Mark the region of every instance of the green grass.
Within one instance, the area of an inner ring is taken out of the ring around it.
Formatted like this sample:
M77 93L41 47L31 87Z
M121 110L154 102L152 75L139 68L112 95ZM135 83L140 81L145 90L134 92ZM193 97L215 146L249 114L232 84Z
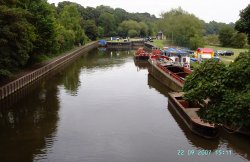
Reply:
M219 50L225 51L228 50L232 50L234 53L234 55L230 56L220 56L221 61L225 63L226 64L228 64L234 61L235 58L242 52L248 51L248 49L246 48L239 49L237 48L226 47L216 46L206 45L205 47L213 49L214 51Z
M154 39L156 40L152 40L154 41L150 43L154 44L153 45L159 48L164 48L162 47L170 46L171 42L168 40L160 40Z
M166 42L166 40L153 40L153 42L151 42L153 45L159 48L163 48L165 46Z

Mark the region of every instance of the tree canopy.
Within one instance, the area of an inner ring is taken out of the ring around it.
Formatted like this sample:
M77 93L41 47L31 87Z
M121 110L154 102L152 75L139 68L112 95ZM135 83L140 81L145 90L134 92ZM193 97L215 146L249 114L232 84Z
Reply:
M246 33L248 37L248 42L250 45L250 3L247 7L240 12L240 19L236 22L235 29L239 31L240 32Z
M246 126L250 126L250 60L250 51L248 52L242 53L237 57L235 61L228 66L225 66L223 63L217 62L213 60L209 60L201 64L201 66L194 70L194 72L187 77L183 90L185 93L185 98L191 102L201 103L201 108L198 114L203 119L212 123L221 124L237 128ZM207 103L204 103L206 99Z
M153 24L157 19L155 16L148 13L130 13L120 8L115 9L108 6L101 5L95 8L91 7L84 7L76 3L67 1L59 2L57 6L48 3L47 0L1 0L0 5L0 81L9 76L14 72L19 69L34 63L41 61L45 58L51 57L53 54L57 54L71 49L76 45L82 44L90 40L95 40L100 37L118 36L118 27L125 21L135 21L136 25L139 26L138 29L130 28L130 32L126 31L125 38L129 34L132 36L145 36L154 33L156 29Z
M196 17L192 14L190 14L180 8L177 9L172 9L171 11L163 13L161 16L162 17L158 22L158 28L170 39L174 38L173 39L173 43L180 46L190 47L194 49L200 46L203 46L203 42L204 43L202 38L203 34L203 22Z

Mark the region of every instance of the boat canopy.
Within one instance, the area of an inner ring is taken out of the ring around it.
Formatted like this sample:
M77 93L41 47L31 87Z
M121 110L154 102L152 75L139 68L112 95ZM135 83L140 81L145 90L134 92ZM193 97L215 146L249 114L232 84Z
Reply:
M107 41L105 40L99 40L98 44L101 45L106 45L107 43Z
M164 49L165 56L166 55L170 55L168 56L175 55L179 55L184 56L182 55L187 55L190 53L185 49L177 48L169 47L171 48Z

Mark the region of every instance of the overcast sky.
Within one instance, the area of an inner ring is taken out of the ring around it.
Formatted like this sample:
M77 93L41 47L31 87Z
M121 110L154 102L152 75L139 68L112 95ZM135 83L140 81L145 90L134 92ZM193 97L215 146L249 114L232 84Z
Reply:
M201 19L207 22L214 20L218 22L223 22L228 23L237 21L239 18L239 11L247 7L248 4L250 4L250 0L67 0L69 1L78 3L85 7L88 6L95 7L100 5L104 5L109 6L113 8L120 8L124 9L129 12L147 12L156 16L159 17L160 13L168 11L174 8L178 8L179 6L186 11L194 14ZM54 3L56 4L64 0L48 0L49 3Z

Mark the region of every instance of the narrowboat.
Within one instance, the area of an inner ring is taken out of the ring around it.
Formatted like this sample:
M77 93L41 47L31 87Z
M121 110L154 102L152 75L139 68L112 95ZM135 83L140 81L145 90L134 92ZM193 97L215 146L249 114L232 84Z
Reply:
M148 53L141 47L139 48L138 49L134 54L134 58L137 60L148 60L150 56L150 53Z
M162 52L159 48L153 47L152 46L152 50L151 53L147 53L141 46L135 53L134 55L135 59L140 60L147 60L151 57L149 56L156 55L161 55L162 53Z
M192 132L200 136L205 138L210 139L218 137L219 128L213 124L208 123L203 121L197 114L197 112L200 108L201 107L197 104L193 104L183 99L184 92L171 92L170 91L168 100L169 108L172 108L178 115L188 127Z
M185 64L180 64L180 62L176 62L167 56L161 55L154 55L149 57L151 58L148 60L151 66L148 69L149 73L158 80L166 86L170 88L170 89L174 91L181 92L184 84L185 78L188 75L192 73L192 71L188 68L189 66L186 67Z

